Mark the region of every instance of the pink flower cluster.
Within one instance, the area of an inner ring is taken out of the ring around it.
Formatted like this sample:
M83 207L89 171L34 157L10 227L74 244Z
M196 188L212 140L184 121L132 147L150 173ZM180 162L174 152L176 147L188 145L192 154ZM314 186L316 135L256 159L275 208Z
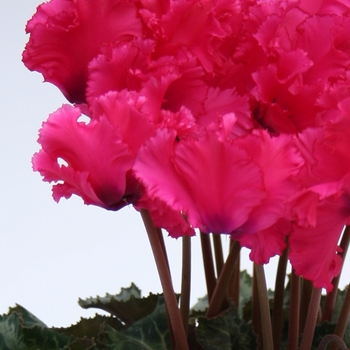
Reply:
M39 6L26 28L30 38L23 54L23 61L28 68L42 73L45 80L56 85L73 105L65 105L49 116L40 131L39 142L42 148L33 158L34 170L39 171L46 181L54 182L53 195L55 200L77 194L87 203L116 211L127 204L148 210L157 226L164 228L174 237L194 234L194 229L216 233L226 233L251 250L251 259L258 263L267 263L270 257L282 253L288 239L290 260L296 273L313 281L315 286L332 290L331 279L339 273L342 264L337 244L343 228L350 220L350 1L343 0L83 0L52 0Z

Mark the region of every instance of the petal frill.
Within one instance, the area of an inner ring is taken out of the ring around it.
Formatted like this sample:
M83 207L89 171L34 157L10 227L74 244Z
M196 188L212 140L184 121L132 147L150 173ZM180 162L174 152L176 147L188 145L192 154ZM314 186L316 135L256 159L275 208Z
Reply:
M247 97L238 95L235 89L230 89L222 90L218 88L209 88L204 107L205 113L198 118L198 123L203 126L207 126L212 123L216 123L219 117L233 112L236 118L234 132L236 137L245 135L250 132L255 127L251 115L251 111L249 106Z
M150 214L155 226L159 228L165 229L169 234L172 238L177 238L185 236L194 236L195 232L193 228L189 225L182 213L173 209L169 206L163 201L158 198L150 199L146 192L141 198L137 200L134 204L135 209L146 209Z
M290 211L287 203L301 188L299 181L297 177L304 165L304 161L294 144L292 136L283 134L277 137L272 137L265 131L259 131L252 135L248 135L246 138L237 140L238 144L247 151L253 161L257 163L264 175L264 184L267 195L260 205L256 206L250 214L249 219L237 232L242 232L248 235L267 229L281 219L290 220L292 219Z
M160 109L176 112L183 106L189 108L194 115L203 114L203 107L205 99L207 95L208 87L204 80L204 70L198 63L197 59L185 50L181 50L176 57L164 57L154 62L151 68L144 76L144 83L141 92L146 98L146 102L143 109L156 123L159 116Z
M134 193L126 193L129 189L128 181L134 182L128 173L132 166L134 158L130 153L127 145L122 143L120 135L104 117L97 121L92 121L88 124L78 121L80 110L66 105L50 116L47 122L43 123L38 140L43 148L33 156L33 168L41 173L45 181L60 182L53 187L54 198L57 202L61 197L69 198L72 193L81 196L86 204L92 204L113 210L118 209L126 204L124 198Z
M137 15L135 7L131 1L113 0L108 1L102 0L89 1L85 0L52 0L39 6L36 13L27 25L26 30L31 36L23 54L23 61L28 69L37 71L43 74L45 80L54 84L59 88L69 101L78 103L85 102L85 94L88 66L89 62L100 53L100 47L106 44L129 40L142 34L141 22Z
M313 15L314 14L335 14L339 16L343 15L349 11L349 0L321 0L323 1L315 0L301 0L299 5L301 9L308 12Z
M220 141L215 133L209 131L199 140L187 139L177 143L175 132L164 129L158 131L155 137L150 139L140 151L134 166L136 175L144 185L149 196L159 198L172 208L185 216L192 227L200 229L205 232L215 232L228 233L240 226L246 221L253 207L259 204L266 197L261 170L250 158L241 147L227 142Z
M119 92L111 91L101 96L95 100L92 106L92 120L98 120L101 118L106 118L119 134L123 143L128 145L129 149L135 156L142 144L150 137L154 135L155 127L153 123L149 120L149 116L141 112L142 107L145 102L144 97L136 93L124 90Z
M142 40L138 38L130 42L101 48L103 53L91 61L89 65L89 77L86 95L87 95L87 100L91 105L95 98L110 91L120 91L125 89L129 90L140 91L143 81L145 80L144 75L149 69L152 51L154 50L154 43L150 40Z
M315 222L315 227L305 227L295 224L289 236L289 243L290 247L289 258L296 274L312 281L315 287L320 288L326 288L328 292L332 290L332 279L340 273L342 262L339 252L338 242L346 221L350 214L349 207L346 203L346 198L334 196L323 200L317 203Z
M146 23L152 31L154 37L158 42L157 53L159 56L172 55L178 51L179 47L186 46L195 55L196 55L205 69L212 70L213 66L212 61L213 48L211 48L210 43L213 37L224 37L226 34L225 30L220 26L220 22L214 18L213 9L213 4L212 0L195 0L187 1L182 0L178 1L171 1L169 10L160 17L155 14L151 16L147 13ZM194 17L197 25L193 26Z
M268 263L270 258L276 255L281 255L286 247L286 236L290 233L291 229L291 223L289 220L281 219L274 224L267 228L257 232L253 234L243 234L235 239L239 241L242 247L249 248L251 251L249 255L250 259L257 264L264 264Z

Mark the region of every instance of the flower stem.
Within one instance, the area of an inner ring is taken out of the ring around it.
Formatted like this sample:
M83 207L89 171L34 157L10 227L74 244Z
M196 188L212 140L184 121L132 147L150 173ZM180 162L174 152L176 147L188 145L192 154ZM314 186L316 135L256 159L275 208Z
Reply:
M310 303L311 296L313 288L312 283L313 282L303 279L302 278L301 289L300 307L299 322L299 332L302 333L304 332L308 310Z
M141 209L141 214L149 239L155 260L163 290L164 297L170 322L170 326L173 332L176 344L175 345L175 350L189 350L186 336L182 322L175 293L174 292L169 269L158 234L150 215L147 210Z
M190 303L191 279L191 237L185 235L182 239L182 280L181 289L180 308L180 312L184 328L187 335L188 333L189 309Z
M262 339L261 318L260 305L259 294L257 285L257 281L256 270L254 267L255 264L253 262L253 270L252 291L252 312L251 316L252 320L252 325L254 330L258 337L258 339L259 345L257 350L261 350L262 348Z
M323 312L323 321L327 321L331 322L332 321L333 313L337 296L339 283L341 272L340 272L338 276L333 279L332 283L334 287L332 291L328 293L325 299L325 302ZM347 226L344 231L341 241L340 246L342 250L339 255L342 257L344 263L350 241L350 227L348 226Z
M300 299L300 277L295 274L293 269L291 276L290 299L289 323L288 332L288 350L298 350L299 328L299 321Z
M254 269L256 273L257 288L258 290L260 309L261 318L260 318L262 334L263 346L264 350L274 350L273 342L271 322L269 302L268 298L267 289L263 265L254 264Z
M222 307L224 302L227 295L227 288L234 270L235 265L238 260L239 256L240 249L240 245L238 241L235 241L231 247L230 252L224 265L217 284L210 302L209 307L205 316L209 318L216 316L222 311Z
M210 240L209 234L204 233L200 232L201 245L202 249L202 253L205 275L207 288L208 300L209 304L212 297L216 284L216 279L215 275L213 258Z
M215 256L215 260L216 266L217 276L220 276L221 272L223 268L224 262L223 251L222 246L221 235L219 234L215 234L215 233L212 235L213 239L214 250Z
M228 288L228 298L232 300L233 304L237 307L238 310L239 306L240 286L240 251L238 254L237 261L235 264L233 274L231 277ZM231 239L230 244L230 251L235 241Z
M342 338L344 337L345 331L349 317L350 311L350 286L348 285L345 298L342 306L338 321L335 329L334 334L339 337ZM334 346L330 349L332 350L336 350L337 348L338 347Z
M162 232L160 228L155 228L157 233L158 238L163 252L169 272L170 274L170 267L169 263L166 249L164 239Z
M280 255L278 266L275 287L272 323L273 341L275 350L279 350L280 346L283 321L283 310L284 288L285 280L287 264L288 260L288 248L286 248L281 257Z
M313 288L309 306L305 325L304 329L301 343L300 350L310 350L311 348L315 328L318 314L321 297L321 293L322 289L320 288Z

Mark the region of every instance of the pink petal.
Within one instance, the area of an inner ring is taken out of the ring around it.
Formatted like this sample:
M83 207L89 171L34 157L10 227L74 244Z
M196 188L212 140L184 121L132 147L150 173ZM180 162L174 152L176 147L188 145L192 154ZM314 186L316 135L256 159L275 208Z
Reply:
M141 35L141 22L136 16L136 9L131 1L111 0L96 0L92 2L87 0L51 0L49 3L44 3L38 7L37 12L28 23L26 29L31 36L23 54L23 61L28 68L42 73L45 80L58 86L70 102L84 102L88 63L99 54L100 47L105 44L119 41L130 40L134 37Z
M109 122L118 132L123 143L128 145L131 152L136 155L140 147L148 138L154 134L154 124L149 121L149 116L142 113L141 110L144 103L144 98L137 93L124 91L118 92L110 92L96 99L92 107L92 118L98 120L101 118L106 118Z
M106 119L102 118L98 121L92 121L88 124L77 121L80 115L80 110L66 105L51 115L40 131L39 140L43 150L33 156L33 167L35 171L39 171L46 181L64 182L54 186L54 197L57 202L62 197L69 198L71 194L76 194L82 197L86 204L94 204L109 209L117 209L126 204L123 200L124 196L132 195L134 193L126 193L128 186L127 182L129 177L127 173L134 162L127 146L121 142L120 136ZM65 164L60 164L62 159Z
M142 86L143 76L149 67L151 58L151 54L154 49L154 43L149 40L136 39L130 42L116 46L110 46L103 48L103 54L92 60L89 66L89 78L87 90L87 100L91 105L95 98L110 91L120 91L125 89L130 90L140 91Z
M268 263L270 258L276 255L281 255L286 246L286 237L290 232L291 228L291 224L289 220L281 219L266 229L257 232L253 234L243 234L239 237L233 238L239 241L242 246L251 249L251 252L249 256L251 260L258 264L264 264Z
M250 214L249 219L238 231L250 234L264 230L275 224L278 220L282 218L291 220L289 209L286 205L287 201L292 197L300 190L299 180L297 177L304 164L304 160L298 152L293 143L293 138L288 135L281 135L277 137L272 137L266 132L263 131L249 136L243 139L237 140L237 144L244 148L251 157L253 161L257 163L264 175L264 184L267 195L260 205L255 207Z
M329 200L324 200L318 205L317 210L316 224L314 228L303 227L295 225L289 237L290 250L289 257L296 274L312 281L317 288L326 288L329 293L333 287L331 283L332 279L340 273L342 262L342 258L338 255L339 249L337 245L342 231L346 222L346 218L350 215L349 209L345 210L344 201L344 197L340 200L330 198Z
M146 194L138 200L134 205L137 210L142 209L147 209L149 212L156 227L165 229L169 234L172 238L177 238L185 236L191 236L195 235L194 229L190 226L181 212L174 210L164 202L157 198L150 199Z
M208 133L198 141L189 139L176 143L175 138L175 133L164 130L159 130L155 137L150 139L140 151L134 168L136 175L144 184L149 196L159 198L165 202L172 208L186 216L190 225L206 232L217 232L228 233L240 226L248 219L249 213L253 207L259 204L266 195L263 188L261 172L255 164L249 161L247 154L239 147L233 144L220 142L214 133Z

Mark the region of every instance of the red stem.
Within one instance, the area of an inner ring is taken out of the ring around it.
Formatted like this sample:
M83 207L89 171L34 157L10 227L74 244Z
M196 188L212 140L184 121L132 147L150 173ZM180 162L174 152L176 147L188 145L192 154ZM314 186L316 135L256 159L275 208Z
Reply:
M272 327L273 337L274 346L275 350L279 350L280 348L283 320L283 312L284 290L285 280L287 263L288 261L288 248L286 248L281 257L280 255L278 266L275 287L274 299L273 310Z
M295 275L293 270L291 276L290 299L289 324L288 335L288 350L298 350L299 326L299 321L300 299L300 277Z
M209 303L211 299L216 285L216 279L215 275L213 258L210 240L209 234L201 232L200 233L201 243L204 268L206 281L208 298Z
M216 265L217 275L219 277L223 268L224 262L223 252L221 239L221 235L216 233L212 235L213 239L214 250L215 256L215 261Z
M215 289L206 314L206 317L210 318L216 316L222 311L222 307L224 303L225 299L227 295L227 288L234 270L234 267L239 257L240 248L240 244L236 241L232 246L230 252L226 261L224 265L217 284Z
M305 325L304 329L301 343L300 350L310 350L311 348L313 338L317 319L321 297L321 293L322 289L320 288L313 288L309 306Z
M240 286L240 251L238 254L237 261L235 264L233 274L231 277L228 288L228 298L232 300L233 304L237 307L238 310L239 306ZM231 239L230 244L230 251L235 241Z
M175 346L175 350L189 350L186 335L179 310L175 293L173 287L168 265L163 250L162 245L159 239L159 236L149 213L147 210L141 209L141 214L149 239L155 260L163 290L164 297L170 322L170 326L174 335L176 344Z
M263 265L254 264L254 269L256 273L256 277L258 293L259 297L260 309L261 318L260 318L262 334L263 346L264 350L274 350L273 342L271 322L269 302Z
M334 333L337 337L343 338L345 333L346 327L348 322L350 311L350 286L348 286L346 293L346 294L342 307L336 327ZM330 349L332 350L336 350L337 348L338 347L334 346Z
M182 280L181 289L180 308L180 312L182 320L186 334L188 334L189 309L190 303L191 279L191 237L185 235L182 239L182 251L183 255L182 260Z

